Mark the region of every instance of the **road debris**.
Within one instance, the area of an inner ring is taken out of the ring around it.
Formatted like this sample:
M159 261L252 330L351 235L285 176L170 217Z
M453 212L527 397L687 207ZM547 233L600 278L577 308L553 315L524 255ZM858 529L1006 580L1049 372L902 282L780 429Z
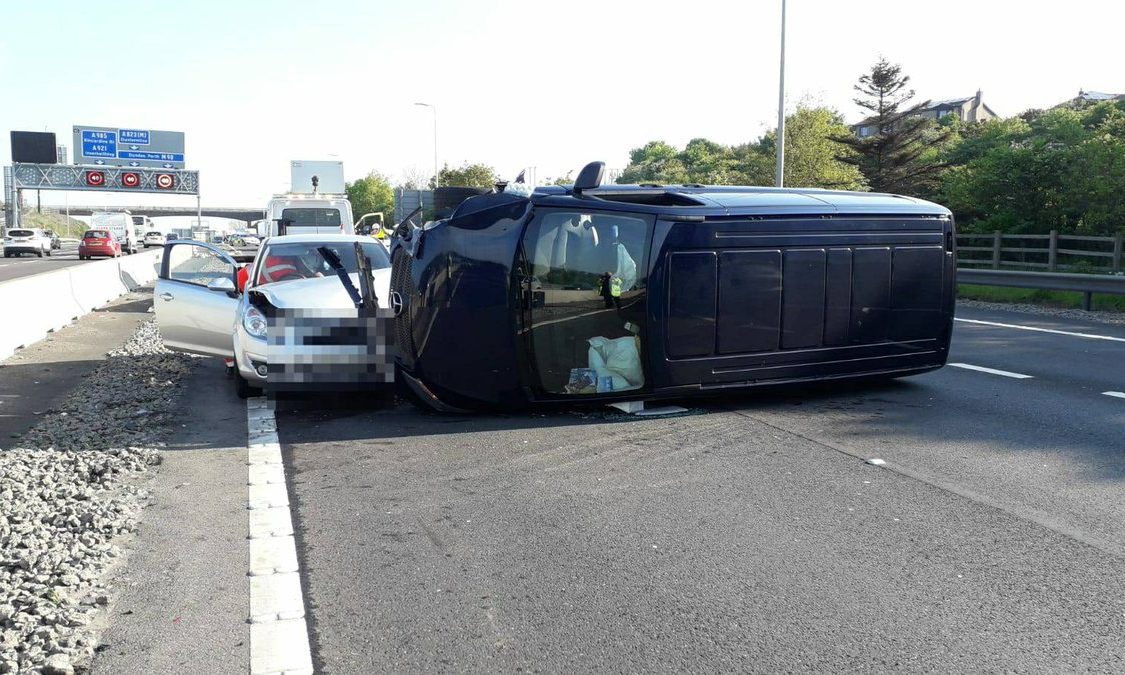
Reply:
M141 510L151 496L137 480L160 459L159 450L176 415L177 382L192 369L193 358L166 351L153 322L143 323L125 344L107 354L107 360L78 386L57 409L44 411L34 428L22 436L18 447L0 451L0 673L18 672L69 673L86 670L95 650L96 638L89 629L94 615L111 602L107 573L122 554L121 537L135 531ZM125 425L144 411L144 424Z

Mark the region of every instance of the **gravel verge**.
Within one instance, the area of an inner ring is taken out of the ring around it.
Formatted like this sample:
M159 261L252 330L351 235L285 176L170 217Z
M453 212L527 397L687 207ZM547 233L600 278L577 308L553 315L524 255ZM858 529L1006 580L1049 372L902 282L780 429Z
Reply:
M106 585L108 574L123 553L121 537L135 531L140 512L150 496L138 479L160 460L159 450L175 419L178 384L194 365L191 357L166 351L154 322L148 321L122 346L108 353L106 361L78 385L59 408L45 412L39 423L19 440L20 447L0 451L0 672L69 673L87 671L97 641L90 624L112 597Z
M1014 311L1031 314L1117 325L1125 325L1125 313L1105 311L1089 311L1071 308L1059 308L1023 303L1004 303L962 299L957 300L958 306L988 310L999 310Z

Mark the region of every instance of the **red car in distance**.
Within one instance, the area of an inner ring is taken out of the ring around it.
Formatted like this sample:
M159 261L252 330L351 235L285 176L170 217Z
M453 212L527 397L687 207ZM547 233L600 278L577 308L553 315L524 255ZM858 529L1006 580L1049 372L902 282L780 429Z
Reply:
M112 232L105 229L92 229L86 231L79 243L78 256L80 260L90 259L95 256L120 257L122 253L121 245Z

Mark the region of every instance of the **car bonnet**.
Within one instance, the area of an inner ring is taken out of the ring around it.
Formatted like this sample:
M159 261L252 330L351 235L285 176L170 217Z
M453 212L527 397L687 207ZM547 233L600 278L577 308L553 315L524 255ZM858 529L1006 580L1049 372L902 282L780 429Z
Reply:
M253 287L249 292L261 294L273 306L284 309L354 309L355 305L338 277L334 274L323 277L271 283ZM385 308L389 306L388 302L391 268L373 270L375 293L379 301L379 306ZM359 283L358 274L354 273L349 275L357 288Z

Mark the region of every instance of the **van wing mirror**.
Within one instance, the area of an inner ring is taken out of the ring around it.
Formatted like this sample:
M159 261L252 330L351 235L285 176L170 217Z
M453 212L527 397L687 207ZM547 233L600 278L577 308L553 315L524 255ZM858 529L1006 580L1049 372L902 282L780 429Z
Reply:
M605 163L601 161L596 161L588 164L582 169L575 181L573 189L575 195L580 195L582 191L599 187L602 183L605 167Z

